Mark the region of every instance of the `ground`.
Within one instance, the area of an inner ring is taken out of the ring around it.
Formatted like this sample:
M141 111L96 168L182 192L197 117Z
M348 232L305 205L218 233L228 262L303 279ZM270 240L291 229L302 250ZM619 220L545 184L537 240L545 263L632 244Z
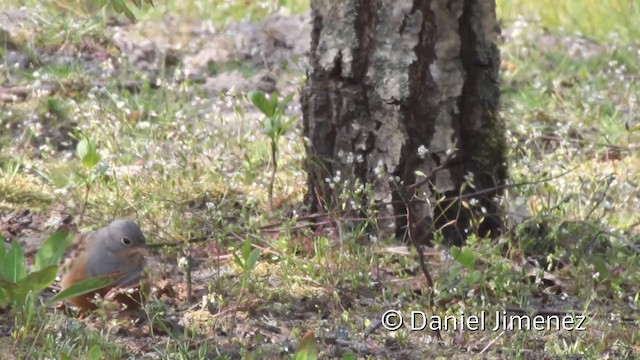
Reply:
M86 14L64 6L65 2L29 2L22 8L0 1L0 236L21 243L29 264L42 241L63 226L89 232L116 217L137 219L154 253L148 268L155 287L143 311L132 318L106 309L80 321L65 307L38 307L33 323L20 323L19 310L0 309L0 353L6 358L204 359L223 358L288 358L307 331L314 331L322 356L333 358L477 358L634 358L638 352L639 255L638 151L640 142L637 98L640 50L631 20L640 10L616 1L590 2L498 1L501 31L502 116L507 123L511 185L504 200L508 229L496 242L471 237L465 249L450 251L437 245L426 250L427 264L435 280L435 305L431 307L415 250L359 227L343 232L349 219L335 213L312 231L301 204L305 189L304 145L298 120L280 141L280 162L274 186L274 208L269 212L270 139L264 135L262 117L245 96L250 89L296 95L286 114L299 115L298 92L307 69L309 17L305 1L227 1L212 5L194 1L137 11L137 24L106 12ZM389 331L375 326L382 313L393 308L407 315L412 309L442 316L501 311L564 316L567 311L586 316L586 331L443 331L440 338L432 331ZM75 152L79 137L93 141L106 171L89 184L91 169L84 167ZM243 270L242 243L260 250L260 257L254 268ZM342 189L345 206L363 195L356 190ZM58 290L56 283L40 297L45 300ZM376 224L374 213L366 224Z

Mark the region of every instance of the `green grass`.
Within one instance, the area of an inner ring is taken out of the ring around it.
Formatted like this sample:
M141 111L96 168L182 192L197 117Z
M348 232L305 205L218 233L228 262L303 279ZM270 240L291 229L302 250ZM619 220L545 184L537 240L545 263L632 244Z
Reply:
M108 16L61 16L54 2L26 1L27 10L35 15L35 29L13 40L35 66L23 69L6 66L0 69L1 86L53 83L60 87L55 93L1 106L0 121L0 216L29 208L38 234L54 230L53 220L59 212L77 217L85 209L81 230L93 229L114 217L138 218L151 244L208 236L208 242L156 247L153 274L158 290L145 309L144 322L135 324L101 312L89 321L78 322L56 310L41 308L32 327L46 330L8 343L16 357L49 358L65 353L71 358L83 358L96 346L107 360L155 354L164 359L233 358L287 358L307 331L314 330L324 352L339 339L362 347L361 335L377 314L392 308L405 311L430 309L416 256L391 253L387 248L398 244L381 236L373 245L360 246L370 239L365 225L376 226L374 211L365 224L354 225L337 214L333 218L342 224L342 232L313 231L287 216L297 213L305 190L304 149L298 122L282 139L274 192L275 212L267 212L271 145L251 104L243 95L210 96L195 81L176 82L172 76L180 74L180 63L163 66L150 76L123 61L104 27ZM538 332L445 334L446 347L424 345L430 337L424 333L376 331L366 342L375 357L416 353L426 357L466 358L483 350L488 358L566 357L599 358L603 352L614 358L634 357L640 344L633 308L640 300L640 257L637 253L640 205L637 198L639 132L627 130L637 125L638 72L636 34L637 2L618 1L498 1L498 13L503 23L502 115L507 123L511 182L529 182L568 172L553 180L511 189L506 207L514 213L527 213L524 222L511 221L509 230L496 242L470 238L472 262L456 261L435 252L427 257L436 283L436 313L443 315L499 310L508 305L584 310L590 317L587 332ZM203 20L219 30L238 20L258 21L271 13L298 14L308 9L307 1L281 2L278 10L272 1L155 2L155 8L136 12L140 38L158 36L169 14L183 27ZM84 180L89 174L75 155L76 137L90 137L108 170L86 189ZM79 51L88 56L107 53L112 59L100 65L118 70L95 86L97 70L84 60L58 61ZM239 250L246 239L262 250L260 260L250 272L225 257ZM248 78L263 69L234 60L208 64L207 76L235 70ZM352 184L337 183L338 201L353 207L367 190ZM184 260L193 258L193 292L199 296L191 304L186 299ZM297 85L303 76L291 65L279 75ZM21 330L9 313L0 314L4 321L15 335ZM118 83L136 79L141 85L137 91L124 90ZM184 44L187 30L168 33ZM594 40L584 44L578 34ZM588 49L587 56L571 48ZM0 9L13 3L0 0ZM525 258L537 264L526 268Z
M638 38L640 29L634 24L640 13L640 2L636 0L608 0L604 1L588 0L564 0L560 1L546 0L496 0L498 17L506 21L512 21L520 17L530 20L539 21L539 26L554 32L559 31L574 35L578 34L601 41L607 42L612 41L625 44Z

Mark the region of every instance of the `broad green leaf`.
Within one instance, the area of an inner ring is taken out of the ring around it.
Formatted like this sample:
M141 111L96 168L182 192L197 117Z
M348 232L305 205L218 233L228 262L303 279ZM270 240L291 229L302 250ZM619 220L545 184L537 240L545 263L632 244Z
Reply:
M91 278L80 281L71 286L52 297L47 303L50 304L80 295L88 293L101 289L110 285L117 279L118 275L105 275L107 276L95 277Z
M293 115L288 118L288 119L284 124L282 127L284 131L283 132L283 133L288 130L293 123L297 118L297 116L295 115Z
M251 252L247 260L246 261L246 269L248 270L252 270L255 266L260 256L260 250L256 248L254 248Z
M460 248L456 246L452 246L450 250L452 257L459 263L468 269L472 269L476 259L476 257L471 248L467 247Z
M91 168L97 164L100 160L100 156L97 152L95 145L87 137L83 137L79 142L76 148L76 152L82 163L85 168Z
M6 254L6 250L4 242L5 240L3 236L1 234L0 236L0 263L4 263L4 258ZM0 276L1 274L1 269L0 271Z
M25 277L24 259L24 255L17 241L14 240L8 252L7 252L2 265L2 277L7 280L11 282L16 283Z
M314 331L310 331L305 334L297 348L294 356L294 360L317 360L319 352L317 342L314 336Z
M86 356L86 359L89 360L101 360L103 356L103 354L100 348L96 345L94 345L88 352Z
M140 9L142 8L142 1L140 0L132 0L132 1L137 8Z
M136 20L136 18L132 11L125 5L122 9L122 11L125 15L130 21L135 22Z
M270 121L265 121L263 131L263 133L269 137L269 138L273 138L275 134L274 132L274 128L271 123Z
M233 259L236 264L237 265L242 268L244 269L244 261L235 253L233 253Z
M482 273L478 270L475 270L468 275L465 280L468 285L472 285L477 284L482 277Z
M275 116L279 107L278 97L276 93L274 93L270 95L269 100L270 108L272 109L271 113L271 117Z
M290 103L294 96L294 93L290 93L280 101L280 109L281 107L283 114L286 109L289 103Z
M281 119L282 117L280 113L278 112L272 119L273 128L275 129L277 133L280 133L282 128Z
M76 147L76 154L81 161L90 151L90 147L89 140L85 137L83 137L78 143Z
M264 115L268 117L272 117L275 111L275 106L268 100L263 92L256 90L248 92L248 96L251 101Z
M345 353L344 353L341 359L344 360L356 360L356 358L354 354L352 353L347 353L349 352Z
M95 12L104 8L107 4L107 0L89 0L89 1L85 7L85 9L90 10L93 12Z
M24 289L20 288L17 284L12 282L5 279L0 279L0 288L3 289L8 300L7 303L11 305L14 308L21 308L26 298L26 293L29 291L24 291Z
M17 283L18 292L25 295L30 291L37 295L39 293L43 290L51 285L55 280L57 272L57 267L55 264L31 273Z
M252 247L251 245L251 241L249 237L247 237L243 243L241 251L242 251L242 258L244 261L246 266L246 263L250 255Z
M49 286L54 282L57 271L57 266L51 266L42 270L31 273L16 283L14 283L5 279L0 279L0 287L6 292L6 296L14 308L20 308L24 303L29 293L33 294L37 294Z
M52 265L57 265L64 255L66 250L70 243L70 238L68 233L63 232L59 232L46 239L40 247L35 257L34 266L35 271L40 270Z
M10 303L10 299L8 294L2 285L1 287L0 285L0 308L9 304Z

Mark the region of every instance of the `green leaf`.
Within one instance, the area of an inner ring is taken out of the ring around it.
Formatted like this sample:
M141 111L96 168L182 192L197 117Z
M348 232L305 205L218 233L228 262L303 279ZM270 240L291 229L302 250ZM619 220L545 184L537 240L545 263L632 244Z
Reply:
M468 269L472 269L476 259L476 257L471 248L465 246L462 249L456 246L452 246L450 250L451 255L456 261Z
M100 160L100 156L97 152L95 145L87 137L83 137L79 142L76 148L77 157L78 156L82 162L83 166L87 168L91 168L97 164Z
M287 121L283 124L282 129L283 127L283 133L286 132L297 118L297 116L295 115L293 115L289 117Z
M89 141L86 137L82 137L84 138L80 139L76 147L76 153L78 157L78 158L82 160L90 151L90 145Z
M28 294L36 295L49 286L54 282L57 272L57 266L54 265L39 271L33 272L28 275L16 283L10 281L5 279L0 279L0 287L5 291L5 295L8 299L14 308L20 308L24 303Z
M268 100L263 92L256 90L248 92L248 96L252 103L266 116L270 118L274 115L275 111L275 106Z
M242 268L244 269L244 261L235 253L233 253L233 259L236 264L237 265Z
M29 274L23 279L17 283L18 291L25 295L30 291L36 294L40 293L43 290L51 285L55 280L57 273L57 265L52 265L37 271L33 272Z
M246 262L247 262L251 252L252 246L251 241L249 237L247 237L243 243L241 251L242 251L242 258L244 261L246 266Z
M50 304L80 295L88 293L101 289L110 285L118 278L118 275L107 275L105 276L95 277L83 280L76 283L52 297L47 303Z
M136 20L136 18L132 11L125 5L122 10L122 11L125 15L130 21L135 22Z
M70 238L68 233L60 232L53 235L44 241L37 253L35 257L34 266L35 271L40 270L52 265L57 265L64 255L66 250L70 243Z
M18 290L18 286L14 283L5 279L0 279L0 289L4 292L2 295L6 302L11 304L14 306L19 305L20 301L19 291Z
M275 116L279 107L278 95L275 93L274 93L270 95L269 100L269 104L272 110L271 115L271 117Z
M4 263L4 259L6 254L6 250L4 242L5 240L3 236L1 234L0 236L0 263ZM1 274L1 269L0 271L0 276Z
M260 250L256 248L254 248L251 252L246 261L246 270L249 271L253 269L259 259L260 255Z
M468 285L472 285L477 284L482 277L482 273L478 270L476 270L472 272L465 278L465 280Z
M89 6L85 6L85 9L90 9L96 11L102 9L106 6L107 2L107 0L89 0L88 5Z
M318 359L319 352L317 342L314 336L314 331L310 331L306 334L305 334L297 348L294 356L294 360L314 360Z
M282 110L283 114L286 109L289 103L290 103L294 96L294 93L289 93L288 95L281 100L279 106Z
M263 133L269 137L270 138L274 138L275 135L274 128L272 125L271 121L265 121L263 131Z
M4 286L0 286L0 309L10 303L10 300L9 295L4 288ZM1 278L0 281L2 281Z
M24 255L17 241L14 240L8 252L7 252L2 265L2 277L7 280L11 282L16 283L25 277L24 259Z
M101 350L98 346L99 345L94 345L88 352L86 356L86 359L89 360L98 360L102 359L103 355L102 351Z

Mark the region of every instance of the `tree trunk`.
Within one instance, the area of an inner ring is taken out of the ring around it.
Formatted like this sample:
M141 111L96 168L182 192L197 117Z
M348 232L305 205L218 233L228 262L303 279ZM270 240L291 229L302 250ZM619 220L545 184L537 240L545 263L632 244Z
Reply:
M406 240L429 242L436 230L441 230L447 243L460 244L471 230L497 235L499 228L499 197L507 172L503 121L498 117L499 91L498 77L499 57L496 41L498 31L493 0L311 0L313 27L311 43L311 71L302 92L303 121L307 147L308 191L306 201L314 213L341 206L340 191L366 184L371 188L368 199L360 199L362 206L374 200L378 210L378 227ZM482 219L476 228L472 219Z

